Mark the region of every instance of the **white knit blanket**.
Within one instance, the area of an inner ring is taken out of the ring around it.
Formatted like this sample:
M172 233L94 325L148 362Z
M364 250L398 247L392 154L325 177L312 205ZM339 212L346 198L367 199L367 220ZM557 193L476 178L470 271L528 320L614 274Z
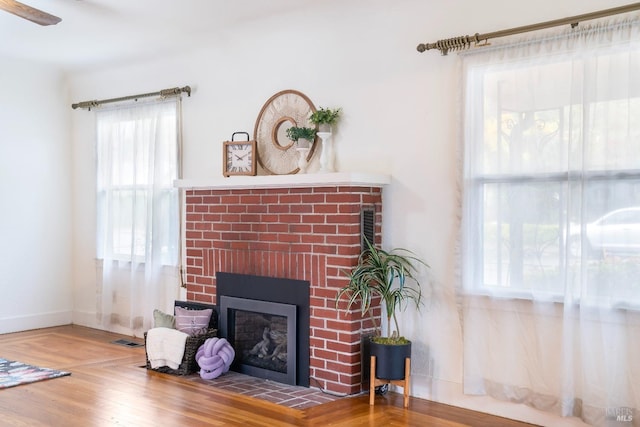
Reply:
M184 355L185 346L186 340L189 335L175 329L160 327L150 329L147 333L146 346L147 356L152 368L167 366L172 369L178 369Z

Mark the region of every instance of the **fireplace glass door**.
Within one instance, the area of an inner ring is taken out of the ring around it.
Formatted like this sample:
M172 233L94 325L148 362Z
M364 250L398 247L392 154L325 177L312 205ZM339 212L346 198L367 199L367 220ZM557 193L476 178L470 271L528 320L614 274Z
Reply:
M229 341L237 354L232 368L239 372L288 384L296 385L296 305L269 302L242 298L220 296L220 325L221 335Z

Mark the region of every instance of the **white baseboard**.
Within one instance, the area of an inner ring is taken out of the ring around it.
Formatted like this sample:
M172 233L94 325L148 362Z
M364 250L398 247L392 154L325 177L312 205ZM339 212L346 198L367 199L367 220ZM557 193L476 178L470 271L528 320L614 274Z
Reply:
M95 312L91 312L73 311L73 324L90 328L108 331L119 334L132 337L142 338L142 334L138 333L136 336L136 331L129 328L116 325L112 325L110 328L106 328L100 323L99 323L97 314Z
M0 318L0 334L25 331L30 330L65 325L71 324L73 316L72 311L67 311L40 313L35 313L26 315L9 317L5 318Z
M97 329L103 329L101 325L98 322L97 314L94 312L79 311L75 310L73 313L73 324L87 327Z
M588 425L574 417L562 417L535 409L525 405L501 401L488 396L473 396L464 394L462 384L456 382L437 379L424 376L411 375L411 396L431 400L437 402L503 417L539 425L551 425L559 427L583 427Z

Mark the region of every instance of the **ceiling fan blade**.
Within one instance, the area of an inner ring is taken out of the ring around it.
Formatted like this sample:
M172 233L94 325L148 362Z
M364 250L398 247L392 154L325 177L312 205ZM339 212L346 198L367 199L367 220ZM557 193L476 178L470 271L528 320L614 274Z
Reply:
M43 26L50 25L54 25L60 22L61 18L47 13L14 0L0 0L0 9L1 9L18 16Z

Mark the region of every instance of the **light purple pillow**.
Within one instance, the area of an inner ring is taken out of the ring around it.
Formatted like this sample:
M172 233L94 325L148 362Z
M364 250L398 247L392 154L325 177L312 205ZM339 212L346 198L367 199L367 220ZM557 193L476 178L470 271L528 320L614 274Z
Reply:
M192 336L195 336L204 333L208 330L208 327L213 311L212 309L192 310L177 306L175 308L175 315L176 329Z

